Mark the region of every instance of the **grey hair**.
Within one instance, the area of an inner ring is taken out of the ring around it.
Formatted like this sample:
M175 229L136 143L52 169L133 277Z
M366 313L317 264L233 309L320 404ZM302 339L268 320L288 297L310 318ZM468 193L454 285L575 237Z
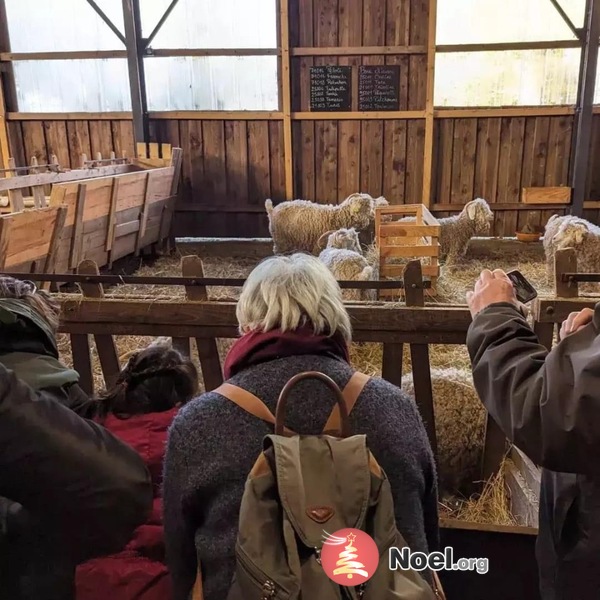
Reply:
M316 334L332 335L337 332L341 333L347 342L351 341L351 327L350 318L344 305L340 288L332 273L321 261L312 255L297 253L290 256L276 256L262 261L251 273L245 283L237 305L236 314L241 334L253 330L269 331L273 329L293 330L303 325L312 325Z

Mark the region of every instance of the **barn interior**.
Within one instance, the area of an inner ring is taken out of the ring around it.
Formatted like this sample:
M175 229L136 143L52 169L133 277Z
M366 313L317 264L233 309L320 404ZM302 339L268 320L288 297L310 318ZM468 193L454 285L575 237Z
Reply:
M376 208L360 249L374 274L366 282L341 279L353 325L352 364L362 372L387 379L414 395L438 459L442 540L463 555L490 557L489 573L449 572L442 578L449 599L512 598L539 597L534 551L541 471L518 448L511 446L483 408L474 390L465 340L471 319L464 298L483 268L518 270L534 285L538 297L528 305L532 326L548 349L556 342L558 327L572 310L594 306L600 275L600 251L549 248L543 233L553 215L574 215L598 226L600 213L600 89L597 76L600 5L598 0L279 0L152 0L56 0L0 0L0 268L48 288L61 303L60 350L62 360L80 373L85 390L91 394L111 385L132 352L160 336L197 362L205 391L221 385L223 359L238 334L234 308L245 278L258 263L275 252L266 200L276 206L302 198L318 205L341 205L354 194L387 201ZM472 225L476 199L484 199L486 226ZM464 223L467 238L443 232ZM515 568L508 574L502 564L509 555Z

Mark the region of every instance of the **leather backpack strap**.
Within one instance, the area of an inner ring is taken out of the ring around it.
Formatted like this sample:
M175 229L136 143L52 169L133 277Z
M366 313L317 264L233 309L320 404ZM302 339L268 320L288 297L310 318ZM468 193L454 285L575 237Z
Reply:
M355 372L347 383L342 392L349 416L366 384L371 378L367 375L360 372ZM339 432L341 427L340 412L338 405L336 403L325 425L323 432L324 434L328 433Z
M202 572L200 566L198 566L197 576L194 585L192 592L192 600L204 600L203 588L202 579Z
M257 397L243 388L228 383L224 383L212 391L223 396L250 414L260 419L273 425L276 423L275 417L266 405ZM285 433L289 435L296 435L293 431L285 428Z

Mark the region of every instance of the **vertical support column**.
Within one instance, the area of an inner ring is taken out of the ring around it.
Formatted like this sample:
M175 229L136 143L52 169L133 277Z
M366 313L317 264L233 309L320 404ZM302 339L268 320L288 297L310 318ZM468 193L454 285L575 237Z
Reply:
M281 51L280 60L281 96L281 108L283 115L284 161L285 187L287 200L292 200L294 193L292 143L291 108L291 82L290 53L289 24L289 0L279 0L280 24L280 47Z
M436 35L437 11L437 0L429 0L428 37L426 90L425 123L424 157L422 195L422 204L429 208L431 199L433 167L434 143L434 95L435 73Z
M16 112L18 109L16 87L12 62L7 61L6 63L0 62L0 168L5 169L9 168L9 164L10 152L8 131L6 121L6 112L11 111ZM0 52L10 52L10 44L5 0L0 0Z
M139 0L123 0L123 11L130 87L133 119L135 143L149 142L149 126L143 56L144 54L144 45L142 37L140 9Z
M600 0L587 0L584 31L584 44L582 50L580 74L576 112L575 140L572 180L573 195L572 200L571 214L578 216L583 216L589 160L591 149L591 132L593 113L594 92L598 59L600 31Z

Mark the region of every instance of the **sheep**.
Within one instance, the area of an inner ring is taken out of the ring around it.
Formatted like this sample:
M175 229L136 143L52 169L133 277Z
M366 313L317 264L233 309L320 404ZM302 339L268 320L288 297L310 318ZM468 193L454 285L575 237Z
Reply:
M600 227L578 217L570 216L560 220L558 229L549 242L554 252L567 248L575 248L577 256L577 271L584 273L593 273L600 272ZM584 293L596 293L598 289L595 283L580 284L580 290ZM551 223L550 232L555 228L557 219Z
M546 261L546 275L547 283L551 285L554 284L554 260L556 247L555 237L567 221L574 223L579 221L585 223L583 219L569 215L560 216L555 214L551 216L546 225L543 238L543 245Z
M373 280L373 269L362 254L356 229L341 229L328 235L327 247L319 254L319 258L333 274L338 281L368 281ZM342 294L344 300L358 300L372 298L373 290L343 289Z
M375 242L375 212L372 219L367 228L363 229L359 234L360 243L363 248L367 248ZM373 209L389 206L389 202L382 196L371 200L373 201ZM382 222L391 221L392 217L391 215L382 215Z
M321 205L305 200L297 200L284 202L274 207L270 199L266 199L265 206L269 220L269 230L274 244L273 248L274 254L284 254L296 252L306 252L318 254L317 243L324 232L353 227L359 230L366 228L374 218L373 200L368 194L353 194L347 198L339 205Z
M437 459L442 491L450 494L458 492L468 495L473 491L472 486L479 479L483 456L486 421L486 412L474 388L472 375L470 371L454 368L432 368L431 375L438 454ZM415 397L413 375L411 373L403 377L402 390L413 398Z

